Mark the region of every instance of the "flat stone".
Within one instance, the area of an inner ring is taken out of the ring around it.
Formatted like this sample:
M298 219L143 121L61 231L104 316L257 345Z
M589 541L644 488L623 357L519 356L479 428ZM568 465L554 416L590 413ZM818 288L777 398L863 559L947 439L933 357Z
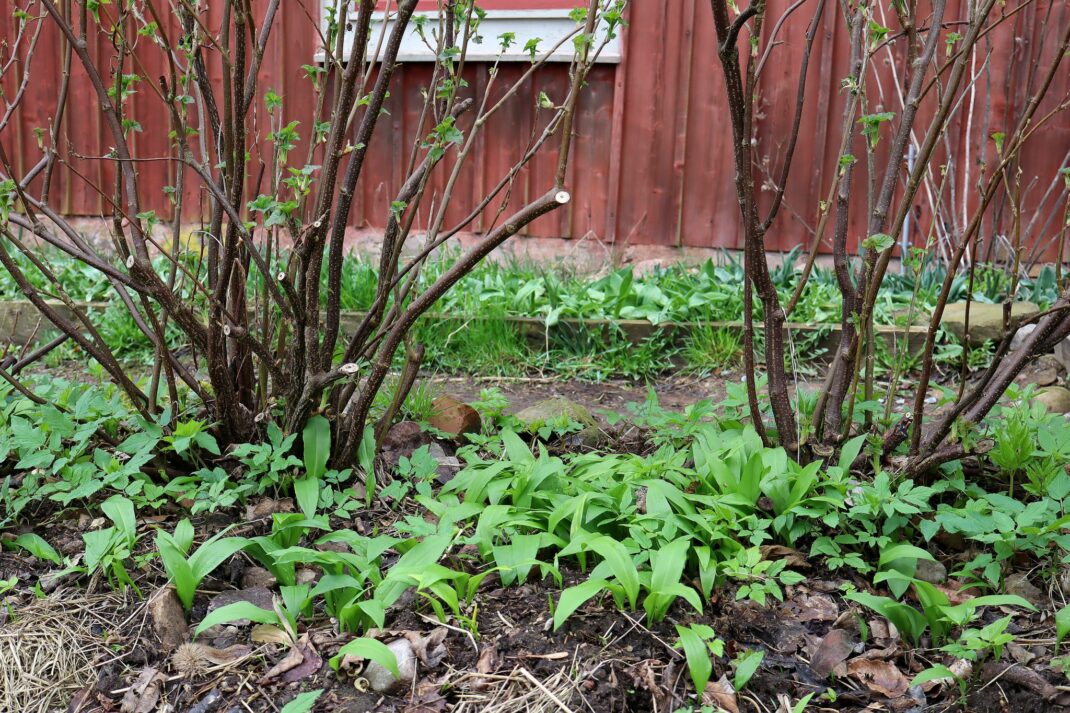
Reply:
M974 302L957 302L946 305L941 321L942 325L962 342L966 335L966 307L969 303L969 340L971 345L980 345L987 341L999 341L1003 335L1003 305ZM1029 302L1014 302L1011 308L1011 318L1027 317L1039 313L1039 306Z
M398 668L401 678L397 678L383 666L374 661L369 661L363 675L368 682L371 689L379 693L388 693L404 689L410 686L416 675L417 662L411 643L405 639L399 639L387 644L387 648L393 652L397 660Z
M1070 370L1070 338L1067 338L1056 344L1054 351L1055 359L1065 368Z
M467 433L477 433L481 428L481 420L477 411L469 405L449 395L436 398L432 403L432 413L428 421L431 426L457 440Z
M250 566L246 568L242 574L241 584L244 589L259 588L269 589L274 587L277 583L275 576L265 569L261 567Z
M1058 414L1070 413L1070 390L1063 387L1055 386L1051 386L1040 389L1034 396L1034 402L1043 404L1049 413Z

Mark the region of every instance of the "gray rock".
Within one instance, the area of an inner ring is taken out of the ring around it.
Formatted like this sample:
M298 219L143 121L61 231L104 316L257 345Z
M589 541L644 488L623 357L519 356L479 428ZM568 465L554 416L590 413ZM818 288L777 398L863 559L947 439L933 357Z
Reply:
M436 442L429 445L429 455L438 463L436 479L440 484L445 484L452 480L455 475L461 469L462 465L458 458L454 456L448 455L440 444Z
M1025 342L1032 333L1037 328L1037 324L1027 324L1017 330L1011 341L1010 350L1015 351L1019 350L1024 346Z
M250 566L245 569L242 574L241 584L244 589L259 588L269 589L274 587L277 583L275 576L270 572L262 567Z
M916 567L915 578L927 582L934 584L943 584L947 579L948 574L946 567L941 563L937 561L919 560Z
M980 345L989 340L999 341L1003 335L1003 305L969 302L969 340L971 345ZM967 301L947 304L942 317L942 325L961 341L966 337L966 311ZM1039 313L1039 306L1028 302L1015 302L1011 308L1011 317L1016 318L1030 316Z
M416 657L409 641L405 639L398 639L386 645L393 652L397 660L398 668L401 678L396 678L392 673L375 661L369 661L363 674L371 689L379 693L389 693L407 688L415 678L417 667Z
M1070 336L1055 345L1054 352L1054 359L1064 368L1070 371Z
M1005 578L1004 583L1004 587L1007 594L1015 595L1019 596L1036 605L1043 605L1047 600L1047 595L1030 582L1026 574L1022 573L1012 573Z
M1063 387L1056 386L1041 388L1034 397L1034 402L1043 404L1049 413L1058 414L1070 413L1070 390Z

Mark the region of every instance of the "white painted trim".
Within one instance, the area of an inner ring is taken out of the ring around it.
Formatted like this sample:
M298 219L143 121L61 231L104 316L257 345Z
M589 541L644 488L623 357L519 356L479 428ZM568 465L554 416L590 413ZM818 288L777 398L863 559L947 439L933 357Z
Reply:
M466 61L478 62L509 61L530 61L531 57L523 48L530 39L539 38L540 57L576 28L576 23L570 18L568 9L489 9L479 28L482 44L470 39ZM399 61L411 62L434 61L434 52L420 38L411 22L410 29L402 41L398 56ZM621 36L618 28L617 36L606 43L596 61L604 63L620 63L622 56ZM368 51L368 60L376 60L375 52L384 23L384 13L373 13ZM549 61L567 62L572 60L574 48L571 40L567 40L548 57ZM507 31L515 34L515 40L507 52L502 53L499 36ZM595 47L600 46L605 37L605 25L596 30ZM437 24L437 16L426 13L416 13L428 16L428 37L431 27ZM323 62L326 57L321 48L316 52L315 60ZM346 39L345 58L348 59L351 46L351 36ZM387 20L386 26L387 35L392 30L393 20ZM350 18L355 20L355 12L350 12ZM322 19L326 27L326 13Z

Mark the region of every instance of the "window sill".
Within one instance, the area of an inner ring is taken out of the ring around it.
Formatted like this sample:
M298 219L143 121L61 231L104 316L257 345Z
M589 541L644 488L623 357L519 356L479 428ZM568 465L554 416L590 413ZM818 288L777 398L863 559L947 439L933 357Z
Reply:
M531 62L531 55L524 48L530 39L539 39L537 58L541 57L576 28L576 23L570 18L568 9L489 10L478 28L482 43L470 40L466 57L468 62ZM431 62L435 60L435 53L417 34L414 24L410 22L410 27L401 43L397 61L406 62ZM622 55L621 37L618 30L617 36L606 43L596 61L600 63L620 63ZM379 61L375 55L378 45L386 45L378 41L384 25L384 13L374 13L371 23L371 37L367 54L369 60ZM564 42L546 59L553 62L570 62L573 57L574 46L570 38ZM500 35L510 31L516 36L508 50L502 53ZM437 17L429 16L427 37L431 40L430 28L437 23ZM323 62L326 56L321 47L315 55L316 61ZM596 46L600 45L604 37L604 30L596 32ZM347 60L351 50L351 41L348 36L344 53ZM387 37L392 28L394 20L386 20Z

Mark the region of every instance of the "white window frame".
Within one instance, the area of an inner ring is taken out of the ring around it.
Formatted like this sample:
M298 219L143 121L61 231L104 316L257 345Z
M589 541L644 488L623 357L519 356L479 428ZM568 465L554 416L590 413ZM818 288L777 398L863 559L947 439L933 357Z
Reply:
M471 62L516 61L531 62L531 55L523 49L529 39L540 38L538 58L542 58L548 51L576 28L576 23L569 17L570 9L488 9L479 27L482 44L470 39L466 58ZM397 59L403 62L435 61L434 53L417 34L414 24L410 21L410 29L402 40ZM602 63L619 63L622 58L621 32L619 27L615 37L607 41L596 61ZM375 55L379 42L384 23L384 12L375 12L372 16L367 60L380 61ZM548 61L567 62L573 59L574 46L570 38L548 57ZM499 36L506 32L514 33L515 39L508 51L502 53ZM602 22L595 32L595 48L605 40L606 28ZM428 15L428 28L437 25L437 15L418 11L415 15ZM344 58L348 60L351 49L352 33L347 33ZM326 8L333 0L323 0L322 24L326 27ZM322 62L326 57L321 46L317 51L316 60ZM386 37L390 34L394 20L386 20ZM350 19L355 21L356 11L351 9Z

